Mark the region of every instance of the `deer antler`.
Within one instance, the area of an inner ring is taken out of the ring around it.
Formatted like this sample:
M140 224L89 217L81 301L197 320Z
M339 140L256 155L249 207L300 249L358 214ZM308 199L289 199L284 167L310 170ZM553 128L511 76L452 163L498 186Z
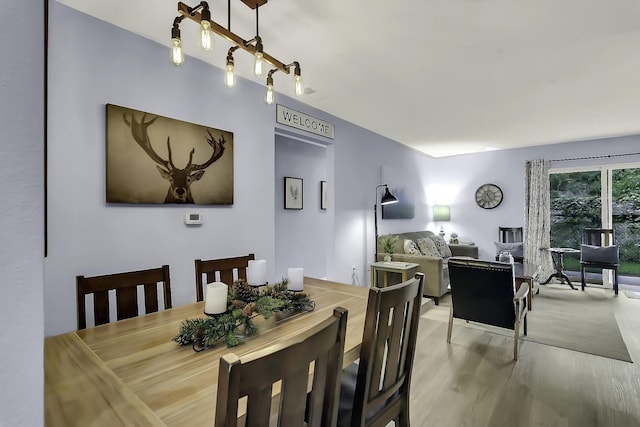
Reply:
M170 145L170 137L167 137L168 160L168 163L170 167L170 171L172 169L176 169L176 168L172 160L172 151ZM189 170L190 166L191 166L192 160L195 150L196 149L192 149L190 153L189 161L186 168L185 169Z
M214 150L209 160L202 164L194 164L191 170L202 170L207 168L221 157L225 149L224 145L226 141L222 135L217 141L208 128L207 131L209 138L205 137L208 143Z
M134 114L132 112L130 122L127 118L126 113L123 113L123 121L130 127L133 138L144 151L153 161L169 170L170 170L170 161L165 160L157 154L151 145L147 130L150 125L153 124L158 117L154 117L145 123L146 114L145 112L140 122L136 122ZM169 147L169 159L171 156L171 152ZM167 143L169 146L169 139Z

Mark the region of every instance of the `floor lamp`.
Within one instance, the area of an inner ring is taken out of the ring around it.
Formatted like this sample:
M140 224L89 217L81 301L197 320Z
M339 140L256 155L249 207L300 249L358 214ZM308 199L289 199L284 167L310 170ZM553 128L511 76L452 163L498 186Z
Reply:
M376 193L374 205L374 225L375 229L374 252L374 262L378 261L377 260L378 229L377 220L378 215L377 210L378 200L377 202L379 188L384 187L385 189L384 194L380 200L380 205L388 205L393 204L398 202L398 199L392 194L390 192L387 184L381 184L376 187Z

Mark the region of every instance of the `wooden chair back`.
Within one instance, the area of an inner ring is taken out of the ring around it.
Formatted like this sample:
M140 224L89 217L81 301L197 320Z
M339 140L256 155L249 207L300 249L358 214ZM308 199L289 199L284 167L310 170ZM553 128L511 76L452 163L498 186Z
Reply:
M499 227L499 243L512 243L523 242L523 227Z
M337 307L330 318L317 325L312 329L289 340L240 357L232 353L225 355L220 359L215 421L215 427L234 427L238 425L238 400L246 396L246 414L244 418L246 425L259 427L272 425L269 419L277 414L277 426L305 426L305 414L308 427L336 426L340 383L347 319L347 310ZM275 404L272 411L272 391L275 383L280 382L279 404ZM311 374L311 391L307 393Z
M614 229L596 228L586 228L583 230L582 243L585 244L595 246L610 246L615 244L614 239Z
M385 425L394 419L397 425L409 425L409 393L423 291L424 277L423 273L417 273L413 278L402 283L384 288L370 288L354 398L350 426Z
M139 316L137 287L142 285L144 292L144 303L145 313L157 312L159 307L157 286L161 281L163 288L164 309L172 308L169 265L164 265L159 268L89 277L81 276L76 276L78 325L78 329L86 329L86 317L85 296L93 294L94 320L96 326L110 322L110 315L108 291L115 289L117 320Z
M500 245L496 245L499 252L501 249L512 249L508 250L512 255L516 263L524 263L523 232L523 227L499 227L499 243L506 244L503 248L498 249ZM495 259L497 262L500 258L497 252ZM520 244L518 245L511 245L513 244ZM519 245L519 248L515 247Z
M618 278L619 254L617 246L614 249L615 244L615 237L613 229L599 228L585 228L583 231L580 262L581 268L581 287L584 292L586 285L586 268L594 268L613 271L613 287L615 295L618 295ZM591 252L593 257L593 248L584 247L584 245L599 246L603 248L597 252L607 252L610 254L602 259L600 256L589 258L586 253ZM612 256L610 251L615 249ZM602 273L604 283L604 270Z
M246 271L249 260L255 260L255 254L251 253L245 256L227 258L210 260L205 260L195 259L196 288L196 301L204 301L204 289L205 285L216 281L216 272L219 272L220 281L230 286L234 283L234 270L238 278L246 279ZM206 282L203 282L203 275L206 275Z

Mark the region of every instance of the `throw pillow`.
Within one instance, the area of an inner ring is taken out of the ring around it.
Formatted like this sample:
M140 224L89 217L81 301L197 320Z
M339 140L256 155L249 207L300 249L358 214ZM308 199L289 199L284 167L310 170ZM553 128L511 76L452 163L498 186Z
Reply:
M606 247L586 245L587 244L581 244L581 261L590 262L612 264L618 264L619 260L619 247L616 245Z
M417 240L418 246L423 255L435 257L441 257L440 252L431 238L423 238Z
M443 236L438 235L432 235L434 236L430 236L430 237L434 243L438 250L442 258L447 258L452 256L452 253L450 249L446 243Z
M524 258L523 249L523 242L508 243L504 243L494 242L496 249L496 256L499 256L503 252L509 252L514 258L517 257Z
M418 247L415 242L409 239L405 239L404 242L404 250L405 254L418 255L422 255L419 248Z

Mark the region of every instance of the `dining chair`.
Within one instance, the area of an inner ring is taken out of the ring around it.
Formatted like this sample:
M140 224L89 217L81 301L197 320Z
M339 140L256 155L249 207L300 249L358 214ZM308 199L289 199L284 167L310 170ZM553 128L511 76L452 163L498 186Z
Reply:
M392 421L401 426L409 426L409 404L410 386L425 275L417 273L414 277L402 283L384 288L370 288L369 293L359 362L351 365L343 371L338 426L384 426Z
M496 260L499 260L499 256L501 252L506 251L511 253L515 262L522 263L524 262L523 239L523 227L505 227L499 226L499 240L495 243L496 249Z
M450 258L448 262L451 288L451 301L447 338L447 343L451 342L453 319L456 318L513 330L514 334L514 360L518 360L520 325L524 325L524 335L528 334L526 317L528 310L526 303L526 298L529 292L529 284L521 283L519 289L515 289L514 265L498 262L474 260L462 258Z
M602 270L604 275L604 270L613 270L613 287L615 295L618 295L618 278L619 256L619 247L614 243L615 238L613 229L597 228L586 228L583 230L582 243L580 248L581 282L581 287L584 292L586 284L586 279L585 268L597 268Z
M78 329L86 329L86 318L85 295L93 295L93 306L95 327L110 322L109 295L110 290L115 291L117 320L139 316L138 297L138 287L142 286L144 294L144 305L145 313L157 312L159 308L158 293L158 283L162 283L164 309L172 308L169 265L164 265L159 268L89 277L81 276L76 276L77 300Z
M196 301L204 301L204 288L207 283L211 283L216 281L216 272L219 272L219 281L231 286L236 278L246 279L246 271L249 260L255 260L255 254L251 253L245 256L218 259L208 260L195 259L196 288ZM203 275L206 275L206 282L203 282ZM238 273L234 279L234 269Z
M336 306L332 316L309 330L278 344L239 357L232 353L220 357L215 420L215 427L228 427L242 425L259 427L273 425L269 422L277 418L276 426L302 426L306 422L308 427L336 426L341 373L347 322L347 310ZM239 425L238 414L238 401L246 396L246 413ZM274 385L280 383L280 395L272 398ZM307 391L311 383L311 392Z
M499 242L504 243L512 243L523 242L523 227L499 227Z

